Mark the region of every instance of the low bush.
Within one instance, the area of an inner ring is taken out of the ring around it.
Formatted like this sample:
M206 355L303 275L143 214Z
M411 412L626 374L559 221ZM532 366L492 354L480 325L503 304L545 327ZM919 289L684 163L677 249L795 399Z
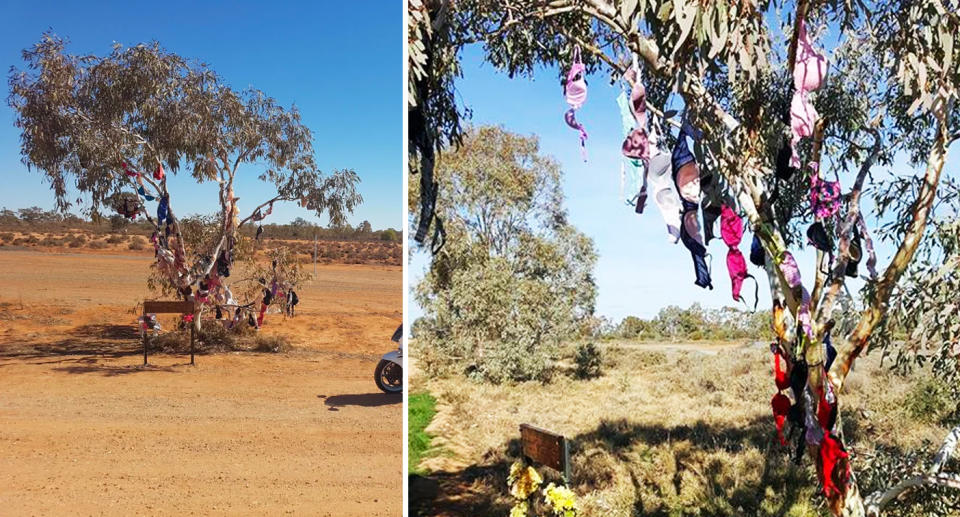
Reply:
M287 338L281 335L272 335L268 336L264 335L257 335L254 340L252 350L257 352L280 353L289 351L291 347Z
M127 247L131 250L141 250L145 249L147 240L140 236L132 236Z
M910 416L923 422L936 423L944 422L958 410L958 402L952 389L942 380L935 378L929 378L915 384L906 395L903 406Z
M118 234L112 234L107 237L106 242L106 243L111 244L118 244L123 242L124 240L123 236L122 236Z
M62 246L64 243L64 240L48 236L39 241L39 246L50 247L55 247Z
M83 246L87 241L86 235L82 234L75 234L66 240L67 245L71 248L78 248Z
M105 241L99 240L93 240L87 244L88 247L92 249L104 249L108 247L108 245Z
M601 376L603 362L602 351L592 342L579 344L575 352L574 359L576 366L574 373L578 379L587 379Z
M249 351L257 352L280 353L288 351L292 348L287 338L283 336L261 335L245 324L240 324L228 329L219 321L205 321L196 337L195 350L201 352L214 352ZM164 332L150 340L150 348L167 353L188 353L190 348L190 331L188 325L184 324L179 328L168 332Z

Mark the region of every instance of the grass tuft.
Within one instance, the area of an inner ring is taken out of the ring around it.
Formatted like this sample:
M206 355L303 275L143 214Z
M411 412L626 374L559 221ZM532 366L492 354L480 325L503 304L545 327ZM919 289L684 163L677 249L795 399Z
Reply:
M408 441L408 458L409 472L413 474L424 474L423 470L419 468L419 464L430 448L432 438L425 430L432 420L436 413L436 399L428 392L412 393L408 399L408 426L409 430Z

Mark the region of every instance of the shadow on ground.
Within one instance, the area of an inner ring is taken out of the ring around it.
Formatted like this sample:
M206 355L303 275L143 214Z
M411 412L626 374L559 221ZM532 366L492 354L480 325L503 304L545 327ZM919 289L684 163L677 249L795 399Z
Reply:
M348 394L328 396L324 395L318 395L318 398L324 399L324 403L331 411L335 411L345 406L376 407L402 403L402 394L389 394L381 392L376 393L358 394Z
M178 367L185 366L189 366L189 362L180 364L165 366L121 366L99 365L78 365L53 368L56 371L73 374L97 374L108 377L112 377L147 372L173 372L178 371Z
M39 359L57 359L51 362L73 361L78 362L96 362L96 358L116 358L143 353L138 332L130 325L83 325L70 330L63 340L47 343L33 343L13 342L0 349L0 358Z
M702 423L670 427L642 424L622 419L601 421L595 429L571 438L572 488L578 495L613 490L632 504L632 515L667 517L677 515L722 516L745 515L788 515L796 505L813 510L821 504L816 476L809 458L805 457L801 466L794 465L786 448L780 446L775 437L772 418L760 417L736 427ZM509 497L506 480L510 466L520 455L520 439L512 439L497 450L488 450L479 463L458 471L409 476L411 516L507 515L513 502ZM854 418L848 417L844 426L849 440L855 440L859 427ZM545 485L550 481L560 481L557 473L541 467ZM602 509L590 513L603 514Z

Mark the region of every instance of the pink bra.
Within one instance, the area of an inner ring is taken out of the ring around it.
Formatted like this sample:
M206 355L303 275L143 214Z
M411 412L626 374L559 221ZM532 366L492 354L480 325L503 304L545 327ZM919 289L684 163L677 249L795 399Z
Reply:
M565 114L564 118L567 125L574 129L579 131L582 158L586 161L586 156L585 143L588 136L582 124L577 121L575 117L575 111L579 109L585 103L587 96L587 87L585 79L585 67L580 58L580 47L576 46L573 53L573 62L568 72L564 87L564 93L566 100L570 108Z
M742 283L748 278L754 278L748 273L745 260L738 247L742 239L743 227L740 217L727 205L723 205L721 209L721 238L728 247L727 262L728 272L731 279L732 295L734 300L746 302L741 295ZM759 288L755 278L756 287L754 309L758 300Z
M797 51L793 74L795 90L790 109L791 119L791 128L793 133L792 142L793 153L790 160L790 166L800 168L800 158L796 151L800 139L812 136L815 124L819 116L815 108L808 98L808 93L819 88L825 75L827 66L826 58L815 49L806 30L804 20L797 20L800 25Z
M812 91L820 87L827 68L826 58L815 48L806 30L805 23L800 19L800 29L794 71L793 70L794 85L797 90Z

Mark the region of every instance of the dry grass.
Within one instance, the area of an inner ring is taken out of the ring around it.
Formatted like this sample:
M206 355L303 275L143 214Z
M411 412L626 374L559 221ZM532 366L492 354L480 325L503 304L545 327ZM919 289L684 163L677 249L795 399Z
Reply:
M293 349L289 338L281 334L263 334L255 331L243 322L229 331L217 321L206 321L196 340L195 345L197 351L202 353L239 351L248 352L283 353L289 352ZM188 353L190 349L190 335L189 330L180 329L175 331L165 332L150 338L148 347L156 352L179 354Z
M763 345L730 346L711 355L694 351L646 350L642 347L604 350L608 361L602 377L581 382L561 375L548 384L526 383L509 386L480 385L461 378L427 380L415 374L411 389L428 389L437 399L438 414L427 430L446 454L430 456L418 466L432 474L429 479L413 479L412 492L419 515L506 514L510 509L504 483L509 466L518 454L518 425L525 422L556 431L572 439L573 488L579 495L585 516L678 515L722 515L809 516L825 514L814 469L807 460L802 467L794 466L776 439L769 401L775 391L770 354ZM943 424L918 422L903 404L920 380L902 378L880 367L873 357L860 361L841 400L844 432L854 456L871 453L878 445L900 451L935 447L947 432Z

